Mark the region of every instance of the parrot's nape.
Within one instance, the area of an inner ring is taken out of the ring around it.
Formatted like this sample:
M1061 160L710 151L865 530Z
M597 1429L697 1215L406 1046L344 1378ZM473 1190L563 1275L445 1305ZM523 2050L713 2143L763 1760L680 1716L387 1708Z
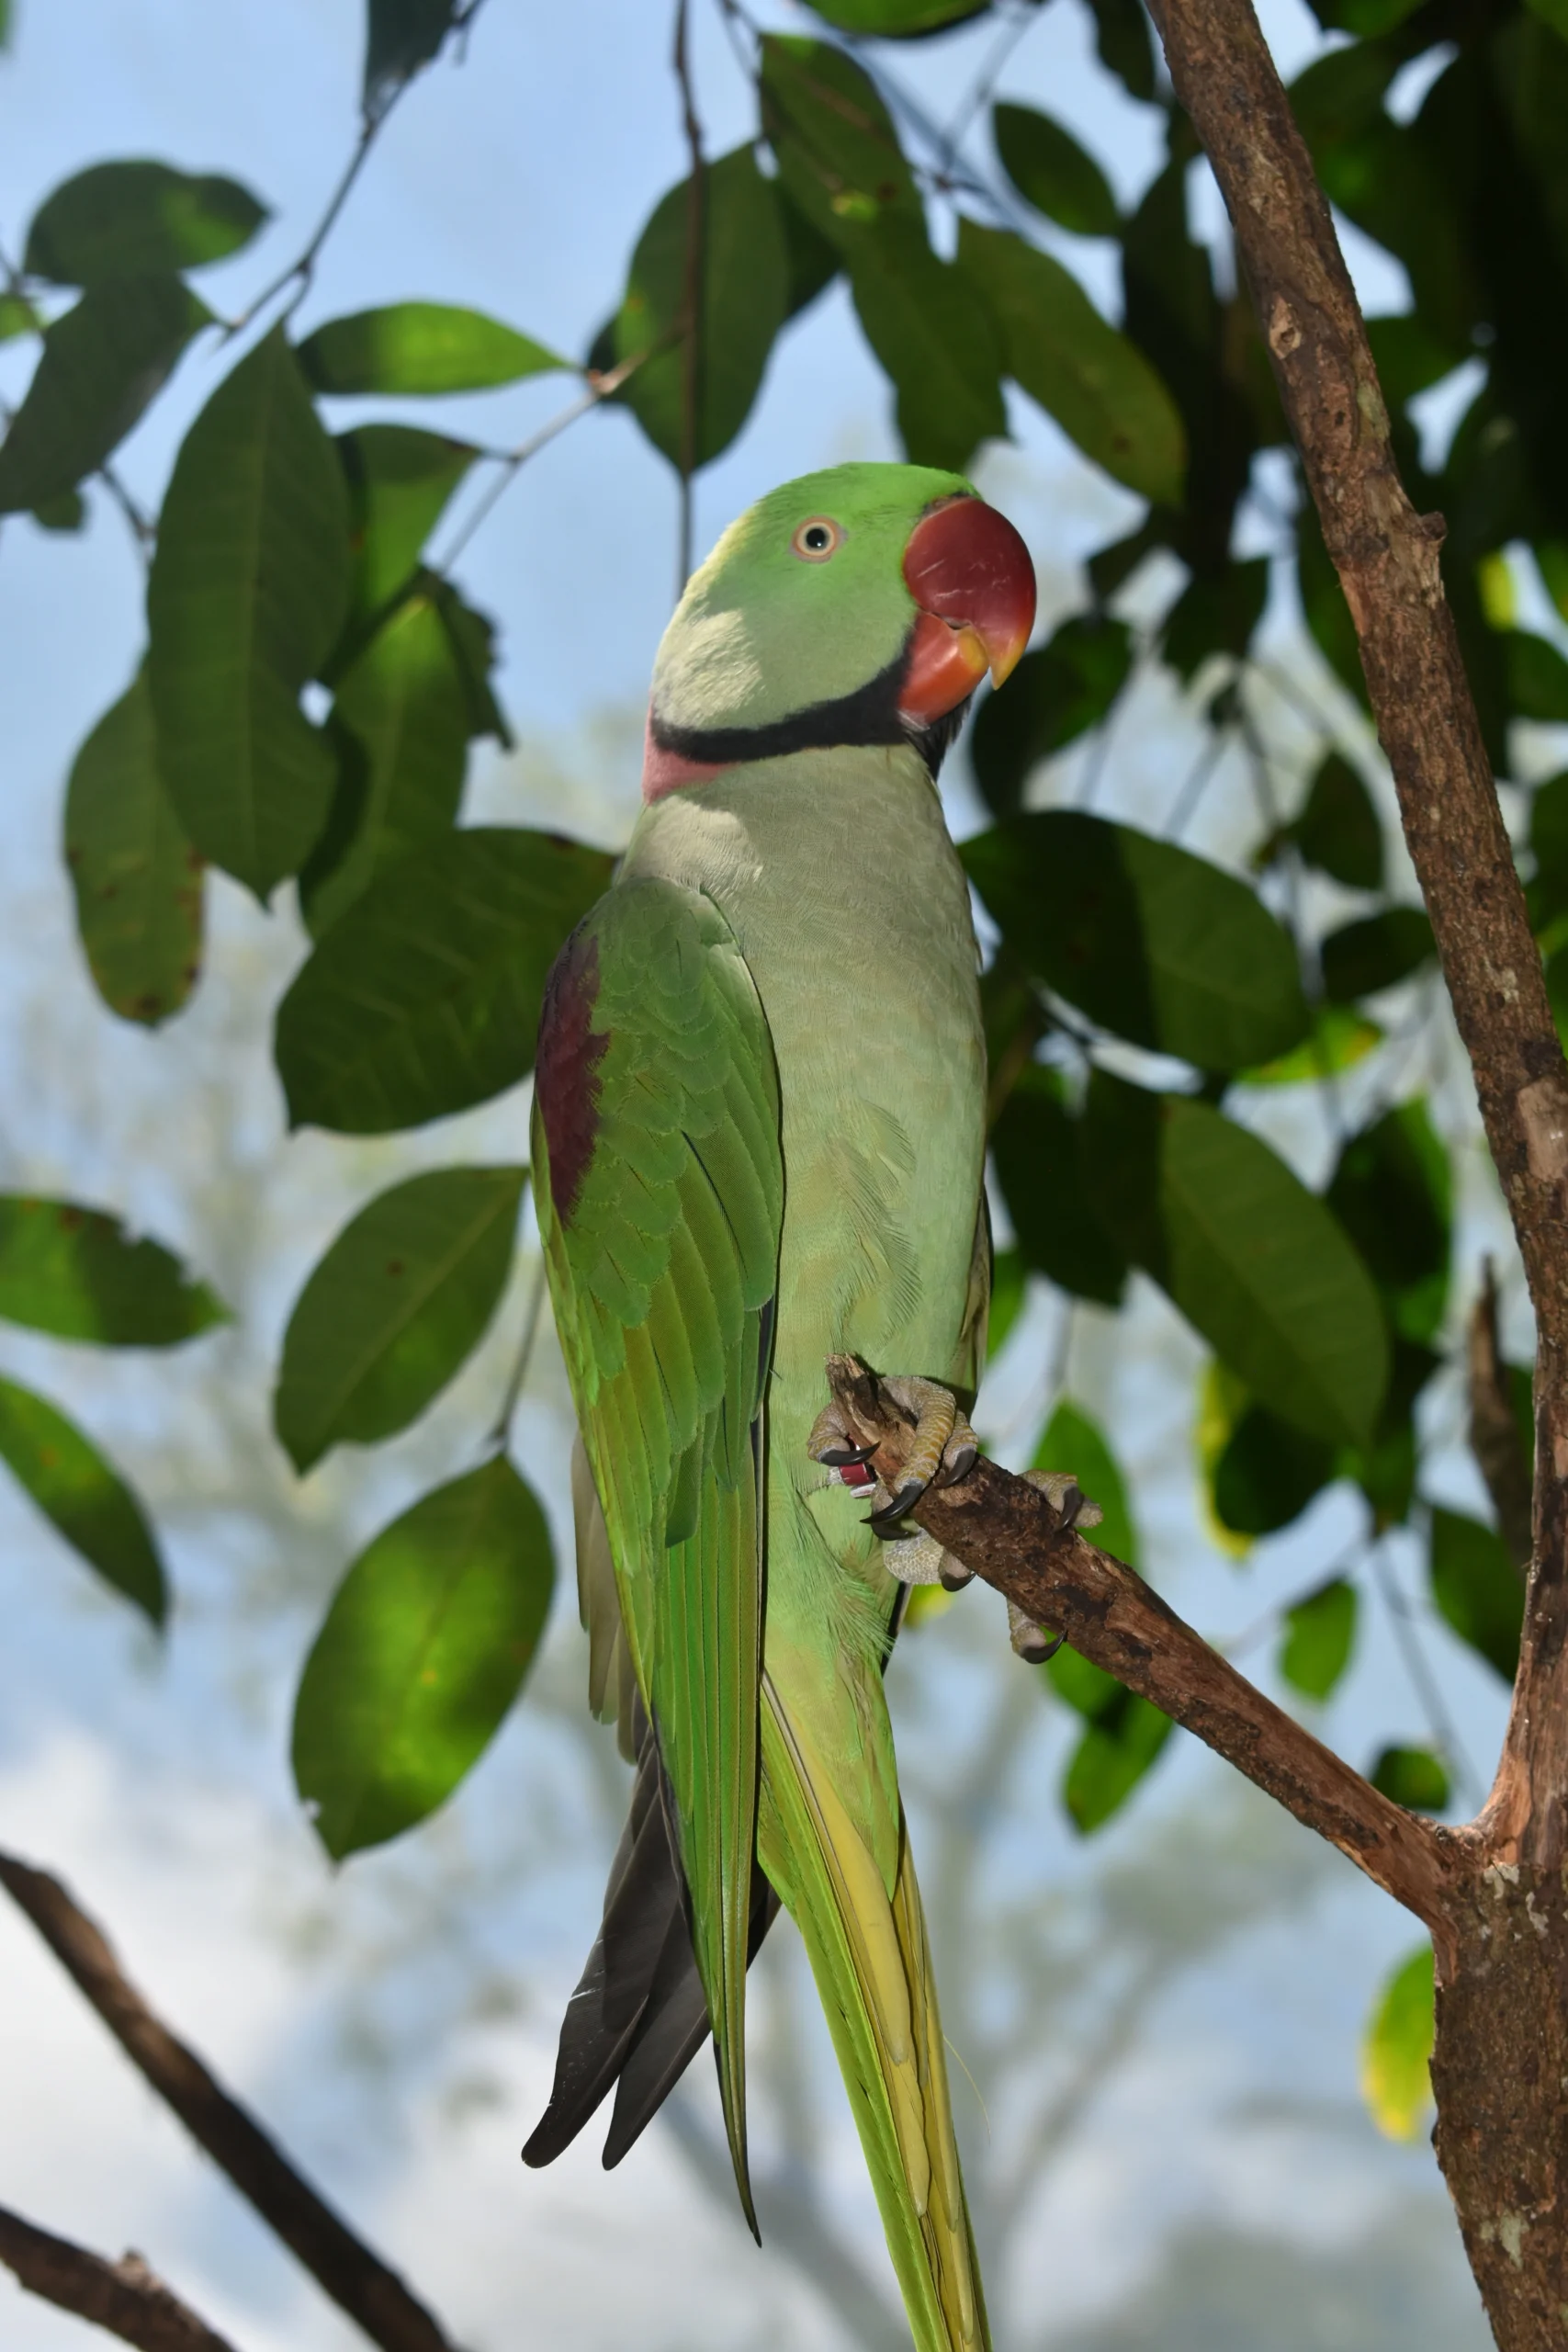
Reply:
M942 1556L904 1518L919 1481L867 1524L868 1471L822 1407L827 1357L851 1352L893 1379L921 1422L931 1474L959 1468L973 1438L953 1397L972 1398L984 1353L990 1259L983 1194L986 1069L969 894L933 788L937 766L981 677L1006 678L1033 624L1034 576L1020 535L959 476L911 467L859 463L788 483L748 511L690 582L658 653L649 717L642 813L614 886L567 942L547 985L536 1068L533 1167L550 1290L581 1429L574 1471L579 1583L595 1711L616 1720L637 1779L595 1946L564 2022L552 2099L524 2155L547 2164L615 2088L605 2165L624 2155L711 2030L740 2201L755 2230L745 2147L745 1971L782 1903L806 1939L919 2352L954 2352L990 2341L952 2123L943 2046L881 1680L908 1582L935 1577Z

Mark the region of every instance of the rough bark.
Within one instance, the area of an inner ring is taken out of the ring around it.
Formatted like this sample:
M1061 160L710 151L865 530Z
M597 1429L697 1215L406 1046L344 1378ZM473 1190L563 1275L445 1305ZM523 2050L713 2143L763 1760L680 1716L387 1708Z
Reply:
M0 2259L28 2291L116 2335L144 2352L234 2352L229 2341L211 2329L157 2278L140 2255L130 2251L117 2264L39 2228L6 2209L0 2208Z
M1522 1577L1528 1573L1533 1547L1531 1469L1514 1409L1509 1370L1502 1356L1498 1326L1498 1297L1492 1261L1484 1261L1483 1283L1471 1314L1467 1344L1467 1379L1470 1446L1490 1493L1499 1532Z
M454 2352L441 2327L396 2275L334 2213L244 2109L225 2091L196 2054L165 2028L123 1973L105 1937L56 1879L9 1856L0 1853L0 1883L34 1925L150 2085L325 2290L383 2352Z

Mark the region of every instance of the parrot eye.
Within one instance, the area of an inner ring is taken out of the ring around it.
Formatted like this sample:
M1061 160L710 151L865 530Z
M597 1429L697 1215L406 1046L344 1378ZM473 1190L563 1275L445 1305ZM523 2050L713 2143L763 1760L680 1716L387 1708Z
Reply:
M845 533L840 526L829 518L818 515L809 517L798 526L791 540L792 552L806 561L818 563L828 560L843 542Z

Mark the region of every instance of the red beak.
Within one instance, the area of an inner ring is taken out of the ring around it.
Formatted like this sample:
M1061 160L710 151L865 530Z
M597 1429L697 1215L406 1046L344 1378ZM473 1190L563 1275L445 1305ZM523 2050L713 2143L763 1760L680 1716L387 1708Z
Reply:
M998 687L1014 668L1028 641L1035 613L1036 593L1032 560L1019 533L1004 516L976 496L959 495L930 510L916 526L904 553L903 577L920 612L912 634L898 707L903 716L924 723L942 718L972 694L987 669Z

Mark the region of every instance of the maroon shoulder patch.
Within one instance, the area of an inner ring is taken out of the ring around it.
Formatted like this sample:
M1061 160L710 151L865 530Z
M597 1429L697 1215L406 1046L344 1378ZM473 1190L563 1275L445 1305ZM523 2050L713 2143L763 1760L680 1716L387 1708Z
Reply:
M593 1035L591 1024L600 984L597 942L581 924L569 939L553 966L546 983L536 1068L536 1091L548 1151L550 1191L556 1216L563 1227L570 1221L592 1156L598 1128L599 1064L610 1043L608 1032Z

